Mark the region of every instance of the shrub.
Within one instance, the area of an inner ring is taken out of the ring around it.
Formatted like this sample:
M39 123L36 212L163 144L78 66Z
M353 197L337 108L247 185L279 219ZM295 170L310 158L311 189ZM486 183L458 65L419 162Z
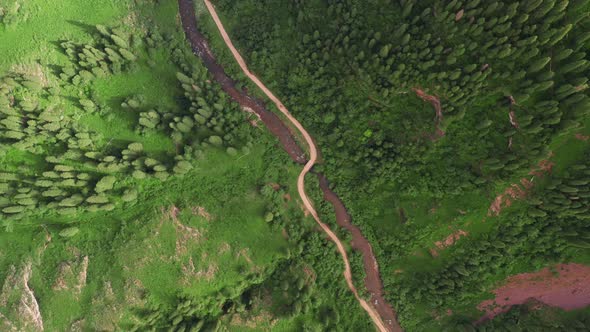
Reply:
M76 227L69 227L64 229L59 232L59 236L63 237L68 238L72 237L79 233L79 229Z
M95 187L95 191L98 193L101 193L112 189L116 180L117 179L113 176L108 175L110 176L105 176L98 181Z

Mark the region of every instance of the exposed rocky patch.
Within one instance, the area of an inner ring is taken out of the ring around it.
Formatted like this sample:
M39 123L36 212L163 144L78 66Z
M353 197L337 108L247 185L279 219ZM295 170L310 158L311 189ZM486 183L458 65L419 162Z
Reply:
M11 329L15 328L20 331L44 331L43 317L42 317L38 303L33 290L29 284L32 274L32 262L29 260L19 268L12 266L5 280L0 297L0 306L7 308L9 312L8 316L13 318L12 322L4 314L0 319L2 325L7 326Z
M88 256L84 256L82 259L78 258L70 261L62 262L59 267L57 277L52 287L53 290L60 291L71 291L76 295L80 294L86 285L87 273L89 261Z

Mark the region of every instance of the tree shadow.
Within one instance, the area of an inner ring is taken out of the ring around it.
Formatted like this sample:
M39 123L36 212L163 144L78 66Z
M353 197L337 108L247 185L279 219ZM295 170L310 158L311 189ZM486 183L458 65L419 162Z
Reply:
M54 76L59 77L62 72L62 66L53 64L48 64L50 65L46 65L46 66L49 70Z
M60 95L61 98L68 101L69 102L74 105L81 107L79 100L80 99L72 96L64 95Z
M72 20L66 20L66 22L77 27L81 29L85 32L91 34L95 33L97 31L95 26L81 22Z

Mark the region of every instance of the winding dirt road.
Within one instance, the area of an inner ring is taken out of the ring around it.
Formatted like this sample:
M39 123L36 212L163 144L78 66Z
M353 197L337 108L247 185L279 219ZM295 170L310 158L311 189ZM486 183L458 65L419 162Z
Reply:
M320 220L319 216L312 203L305 191L305 177L316 163L317 159L317 149L310 135L297 119L293 117L285 106L248 68L244 60L233 44L213 6L209 0L204 0L205 4L222 36L225 43L238 63L245 75L261 89L264 93L276 106L283 115L294 125L304 138L309 148L309 159L302 170L298 178L297 185L298 191L305 207L313 217L321 228L336 245L345 265L344 275L349 288L365 311L369 314L375 325L380 331L385 332L390 331L375 308L360 297L352 281L352 277L350 264L346 250L343 244L333 231L324 223Z
M248 68L244 60L234 46L214 8L209 0L203 0L225 42L244 73L259 87L301 134L309 147L309 158L306 162L305 154L296 143L291 131L275 114L265 109L261 102L251 97L244 92L235 88L235 82L228 77L221 66L217 64L214 57L201 33L196 28L196 17L192 0L179 0L179 7L183 26L194 52L202 59L205 65L224 89L232 98L240 103L244 109L256 112L274 135L278 137L283 146L294 161L305 165L298 178L298 191L304 205L320 227L336 245L345 265L344 274L348 286L364 310L368 313L378 330L382 332L393 331L403 331L397 322L395 312L383 297L383 289L378 266L370 244L362 235L359 229L350 222L350 218L344 206L336 194L331 191L325 178L319 173L320 187L324 194L324 198L334 206L338 224L351 232L353 236L352 247L362 253L367 276L364 283L371 294L371 304L360 297L353 283L350 263L344 245L332 230L324 223L320 219L305 191L305 178L317 161L318 152L312 138L298 120L292 116L288 110L282 103Z

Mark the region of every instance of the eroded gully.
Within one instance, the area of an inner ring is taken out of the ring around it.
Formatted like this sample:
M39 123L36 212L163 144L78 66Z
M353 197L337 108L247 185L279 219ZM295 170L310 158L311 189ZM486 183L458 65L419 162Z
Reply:
M363 236L359 228L351 223L351 218L339 197L330 189L327 179L321 174L317 174L324 199L334 207L337 224L346 229L352 234L351 247L362 254L366 276L364 283L371 296L369 303L360 297L352 281L350 265L344 245L330 228L320 220L318 215L304 190L304 178L314 165L317 157L317 149L308 133L286 108L255 75L251 73L228 36L213 6L208 0L204 1L225 42L243 71L269 98L302 135L309 146L310 159L307 159L304 151L297 143L291 130L276 114L266 109L263 102L249 95L244 91L236 88L235 81L231 79L217 62L209 47L206 38L198 31L194 5L192 0L179 0L179 9L183 28L194 53L200 57L206 67L225 92L245 110L255 112L274 136L278 138L283 148L296 163L305 165L298 179L298 190L305 207L314 218L320 227L336 245L345 265L344 276L349 287L362 307L369 315L377 328L381 331L402 331L396 319L396 313L383 296L383 288L378 265L371 246L367 239Z

